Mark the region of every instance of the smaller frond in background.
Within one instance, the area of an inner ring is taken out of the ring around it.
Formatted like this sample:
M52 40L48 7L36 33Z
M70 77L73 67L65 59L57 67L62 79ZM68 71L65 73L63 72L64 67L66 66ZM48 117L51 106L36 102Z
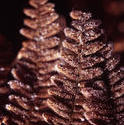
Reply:
M122 0L103 0L104 16L104 24L107 30L106 29L109 38L111 38L115 43L114 47L115 52L124 52L124 1Z
M7 98L10 92L10 90L7 84L6 85L7 80L8 82L10 78L11 79L10 73L11 71L12 63L14 59L15 55L14 54L12 43L8 41L5 37L6 36L4 36L0 34L0 123L1 125L3 120L4 122L4 123L8 120L6 116L5 118L6 111L4 109L4 105L7 101L8 100Z

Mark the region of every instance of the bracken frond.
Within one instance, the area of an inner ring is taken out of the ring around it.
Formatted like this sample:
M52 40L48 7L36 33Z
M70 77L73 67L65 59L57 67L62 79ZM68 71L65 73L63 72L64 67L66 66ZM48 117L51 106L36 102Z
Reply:
M11 70L14 79L8 82L9 88L10 86L11 91L8 97L8 101L5 106L7 114L5 118L3 119L2 123L6 124L7 125L30 125L39 124L46 125L44 118L42 114L42 110L47 110L45 107L44 100L49 97L46 92L48 91L45 87L49 88L51 86L49 78L54 73L52 70L58 59L58 49L61 44L61 40L60 36L64 36L62 32L65 24L65 22L64 18L59 16L55 11L54 9L55 5L51 3L50 3L46 0L30 0L29 3L33 8L31 9L25 9L24 12L29 18L24 20L24 24L29 28L24 28L19 32L29 40L24 41L22 49L19 52L13 68L12 71Z
M73 20L72 23L72 28L65 28L64 31L66 38L62 43L59 55L60 59L54 70L58 73L51 77L51 82L55 85L49 89L48 89L50 97L46 100L47 106L52 112L45 112L44 115L47 123L51 125L120 125L124 124L123 118L124 108L123 101L124 103L124 95L123 97L124 91L124 72L120 69L119 64L120 59L118 55L112 53L112 44L109 42L107 42L105 34L101 26L101 22L98 20L93 20L90 13L84 13L80 11L73 11L69 14Z
M14 79L8 82L11 90L8 99L8 101L5 106L7 114L3 119L2 123L9 125L32 125L36 124L43 125L123 125L124 105L123 107L124 97L124 72L120 69L119 62L120 57L112 52L113 47L112 43L108 42L99 20L93 20L91 14L75 10L70 13L72 20L71 28L65 28L65 20L54 11L54 4L46 2L48 0L30 0L29 2L33 9L25 9L24 13L31 18L24 20L25 25L29 27L21 30L21 34L30 39L24 42L23 41L23 46L18 55L12 70L12 74ZM64 35L63 31L64 28Z
M11 69L12 65L12 61L14 60L14 55L13 51L12 44L5 39L1 36L0 37L1 37L0 40L0 125L2 121L6 121L7 120L5 116L6 113L5 112L4 104L6 103L8 99L7 98L9 94L10 90L7 84L6 83L8 80L9 82Z

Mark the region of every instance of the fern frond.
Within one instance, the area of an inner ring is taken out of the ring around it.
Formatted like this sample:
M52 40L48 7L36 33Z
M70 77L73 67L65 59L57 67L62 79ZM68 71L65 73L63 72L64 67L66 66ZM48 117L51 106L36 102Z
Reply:
M9 100L5 107L8 113L8 120L6 120L6 124L11 125L9 124L16 125L30 125L39 124L46 125L43 115L42 110L46 110L46 105L45 107L44 101L49 95L47 94L47 90L46 88L51 86L53 85L49 83L49 78L52 74L53 73L52 69L56 63L58 59L57 54L61 43L61 39L60 36L63 36L62 30L63 30L65 23L64 18L59 16L55 11L54 8L54 4L50 3L46 0L30 0L29 3L33 8L31 9L25 9L24 12L29 18L24 20L24 23L27 27L20 30L20 33L28 39L28 40L24 41L21 49L18 54L16 59L15 64L12 70L13 80L9 81L8 84L11 90L11 92L9 95L8 100Z
M58 74L51 77L51 82L56 85L54 88L50 88L50 94L52 94L51 98L47 100L48 107L52 110L53 114L52 116L46 113L45 116L47 119L47 123L57 125L61 123L63 125L123 125L123 93L124 93L123 89L123 85L124 73L120 69L119 64L119 60L120 60L119 56L112 53L113 45L109 42L107 42L103 29L101 27L101 22L97 20L93 20L90 13L84 13L80 11L71 11L70 15L72 19L72 28L65 28L64 31L66 38L62 43L62 46L60 50L60 62L55 66L55 70Z

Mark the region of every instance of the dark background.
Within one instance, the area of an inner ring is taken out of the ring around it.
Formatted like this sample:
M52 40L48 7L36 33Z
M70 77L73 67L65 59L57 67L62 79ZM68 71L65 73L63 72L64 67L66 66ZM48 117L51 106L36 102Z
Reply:
M56 9L58 12L66 17L68 24L70 21L68 17L68 13L73 9L77 9L85 11L89 11L92 12L95 17L101 19L108 35L108 38L113 41L117 43L122 42L124 42L124 32L121 33L117 31L117 25L119 21L124 19L124 13L121 12L121 14L115 14L117 10L117 8L114 8L115 12L114 11L110 12L109 10L113 10L110 8L115 6L111 6L111 4L113 1L117 2L117 1L121 2L124 0L50 0L50 2L54 2L56 5ZM0 5L0 34L4 35L9 42L10 40L14 49L12 50L16 52L16 55L18 51L21 47L21 43L24 38L19 34L19 30L23 27L23 20L25 17L25 15L23 13L23 8L28 7L28 0L1 0ZM121 52L121 56L123 59L123 52ZM118 8L120 7L117 4ZM123 29L124 27L124 26L122 27Z

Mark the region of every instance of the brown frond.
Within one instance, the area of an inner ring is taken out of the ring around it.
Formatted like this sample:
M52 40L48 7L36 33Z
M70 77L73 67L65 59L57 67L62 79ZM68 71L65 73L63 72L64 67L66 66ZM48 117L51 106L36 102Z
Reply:
M59 55L60 59L59 58L60 62L58 62L54 70L58 73L51 77L51 81L55 86L50 88L49 93L50 97L47 100L47 105L51 110L52 114L44 113L47 123L52 125L60 125L58 124L65 125L120 125L124 124L123 119L124 108L123 103L124 98L123 96L124 92L123 87L124 72L120 69L119 64L119 56L112 53L113 47L111 43L107 41L103 30L101 27L101 22L97 20L93 20L90 13L84 13L80 11L71 11L70 15L72 19L72 28L65 28L64 31L66 38L62 43Z
M86 13L74 10L70 13L72 20L71 27L66 27L65 20L54 11L54 4L50 3L46 0L30 0L29 3L32 7L32 9L25 9L24 12L29 18L24 20L25 28L21 29L21 34L29 40L24 41L22 49L19 52L15 61L15 64L11 71L13 76L13 80L9 81L8 85L11 90L8 96L8 100L5 106L6 110L6 114L0 120L1 124L12 125L85 125L123 125L124 121L123 119L124 111L124 74L119 65L120 57L112 53L113 49L112 43L108 42L107 41L104 31L101 25L101 21L93 19L91 13Z
M61 39L63 38L63 34L62 31L65 26L65 22L64 18L59 16L55 11L54 9L55 5L52 3L50 3L46 0L30 0L29 3L32 7L31 9L25 9L24 12L29 18L24 20L24 23L27 27L20 30L21 34L27 38L28 40L24 41L21 49L18 54L13 68L11 71L13 76L13 80L9 81L8 84L11 90L10 95L9 93L8 100L10 100L6 103L5 107L7 111L7 116L6 114L7 119L5 124L10 125L30 125L39 124L46 125L43 114L47 109L45 103L47 98L49 98L48 91L47 87L48 88L52 86L53 86L50 82L50 76L54 73L53 69L55 65L58 60L58 56L57 55L59 51L59 47L61 44ZM4 123L4 118L2 123Z

